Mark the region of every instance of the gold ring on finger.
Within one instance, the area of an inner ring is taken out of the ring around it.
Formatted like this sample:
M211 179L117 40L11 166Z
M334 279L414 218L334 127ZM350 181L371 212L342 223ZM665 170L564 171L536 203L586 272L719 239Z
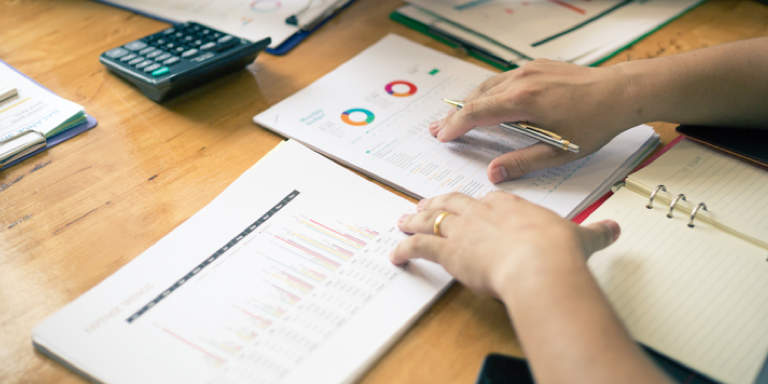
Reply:
M450 212L442 211L436 216L434 223L433 224L433 231L434 235L438 236L442 236L440 226L443 221L447 216L451 214Z

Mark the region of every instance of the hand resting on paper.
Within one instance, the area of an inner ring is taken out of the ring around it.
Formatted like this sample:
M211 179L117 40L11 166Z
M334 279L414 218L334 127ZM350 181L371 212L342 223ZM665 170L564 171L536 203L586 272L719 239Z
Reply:
M632 340L622 326L588 270L586 259L590 254L611 244L619 235L619 225L611 220L580 226L563 219L553 212L514 195L503 192L493 192L479 200L456 192L420 201L417 213L404 215L398 223L400 230L413 235L400 243L390 256L393 263L402 265L412 259L421 258L439 263L458 280L471 289L497 297L504 303L521 341L537 381L544 382L609 382L613 379L630 377L637 382L668 382ZM439 236L433 232L436 219L442 212L448 213L439 224Z
M493 125L508 121L524 121L557 133L581 147L580 153L570 153L546 144L540 143L499 156L488 165L488 178L495 183L516 178L532 171L560 165L598 150L615 136L628 128L651 121L666 121L686 124L765 128L768 124L768 110L764 104L764 95L768 93L768 71L763 70L768 62L768 38L763 37L716 46L667 57L630 61L606 67L592 68L546 60L536 60L516 69L491 77L465 98L463 108L430 125L429 132L442 142L454 140L475 127Z
M488 165L488 178L495 183L516 178L536 170L560 165L596 151L622 131L632 126L628 111L617 108L604 108L614 100L625 98L626 87L617 67L591 68L547 60L536 60L517 69L494 76L485 81L466 98L463 109L451 113L442 120L431 124L429 128L431 134L443 142L454 140L475 127L493 125L508 121L526 121L532 124L557 133L581 147L580 153L568 152L547 144L539 143L499 156Z
M619 225L612 221L583 227L562 219L558 214L515 195L502 192L492 192L479 200L460 193L453 193L422 200L416 213L403 215L398 223L400 230L413 235L399 244L392 254L392 261L396 264L402 264L412 258L424 258L441 264L451 274L471 289L501 298L505 286L523 281L525 277L516 275L532 268L548 268L552 265L572 264L576 268L582 271L587 256L609 245L619 234ZM440 225L441 236L433 235L433 225L439 212L449 212Z

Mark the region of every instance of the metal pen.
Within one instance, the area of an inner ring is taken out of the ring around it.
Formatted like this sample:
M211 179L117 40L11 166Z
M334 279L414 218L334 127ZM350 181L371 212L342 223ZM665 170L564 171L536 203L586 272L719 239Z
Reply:
M499 126L514 132L522 134L528 137L551 145L566 151L577 153L580 151L580 147L559 135L555 133L529 124L524 122L501 122ZM460 109L464 107L464 102L445 98L443 98L443 101Z

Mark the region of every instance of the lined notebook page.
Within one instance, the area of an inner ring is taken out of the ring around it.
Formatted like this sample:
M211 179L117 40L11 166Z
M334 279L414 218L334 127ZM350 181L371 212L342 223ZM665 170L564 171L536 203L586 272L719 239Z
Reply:
M643 187L648 194L659 184L665 185L671 197L681 193L686 195L690 207L704 201L716 220L742 233L755 238L764 240L768 240L768 171L691 141L683 140L647 167L629 176L629 182Z
M619 221L623 233L616 243L591 257L589 263L591 270L622 320L636 339L660 352L718 380L731 383L746 383L754 380L768 352L768 251L703 223L692 229L687 227L687 218L680 214L670 219L666 218L666 207L645 209L646 198L623 187L589 217L587 223L609 218Z

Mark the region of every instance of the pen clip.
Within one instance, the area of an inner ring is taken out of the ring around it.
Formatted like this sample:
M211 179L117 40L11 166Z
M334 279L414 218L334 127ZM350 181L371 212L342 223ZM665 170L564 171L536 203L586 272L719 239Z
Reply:
M550 131L530 125L525 122L517 122L516 124L523 128L535 131L550 137L553 139L558 140L563 140L562 136Z

